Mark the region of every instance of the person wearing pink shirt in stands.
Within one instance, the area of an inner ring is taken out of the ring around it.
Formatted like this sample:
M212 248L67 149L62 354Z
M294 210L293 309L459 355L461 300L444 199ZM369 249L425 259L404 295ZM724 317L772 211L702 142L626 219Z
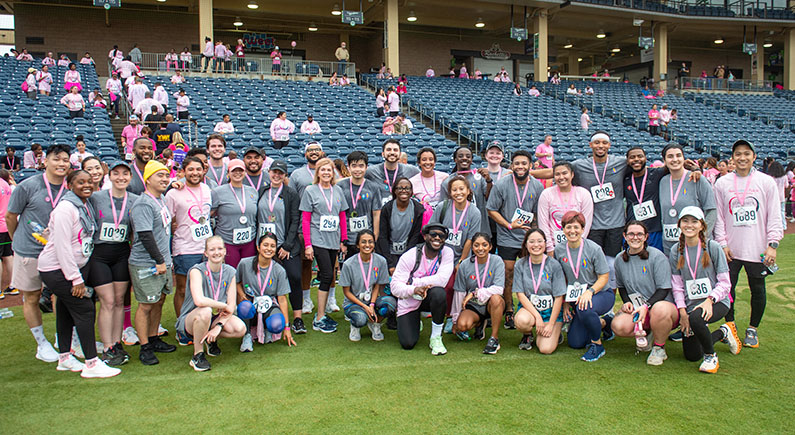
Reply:
M659 135L660 116L660 112L659 112L656 104L653 104L652 108L648 111L649 127L649 131L651 135L655 136Z
M276 119L273 120L270 126L270 133L276 150L288 146L289 142L289 135L293 133L295 129L295 125L291 121L287 120L286 112L282 111L279 111Z
M224 60L226 56L226 48L221 41L216 41L216 43L213 51L214 55L213 66L213 72L218 73L224 73Z
M44 95L49 96L51 92L51 87L53 80L51 73L49 73L49 66L43 65L40 71L36 72L35 77L38 88L40 94Z
M402 82L398 84L396 91L397 94L406 94L407 92L407 88L405 83L403 82Z
M211 38L205 36L205 46L203 52L202 50L202 55L204 60L204 64L203 71L205 73L209 72L212 58L213 58L214 52L213 44ZM201 65L199 65L200 69L201 71Z
M478 80L482 79L482 73L479 69L477 67L472 77L474 79Z
M589 191L582 187L573 185L574 171L570 163L566 162L554 163L553 174L555 185L547 188L539 195L537 216L538 226L546 235L547 251L548 255L554 256L554 248L558 244L567 242L561 223L563 216L569 211L575 211L581 213L585 218L585 225L582 237L587 238L593 219L593 201Z
M57 66L62 67L60 66L67 67L71 64L71 61L66 54L61 54L59 59L57 63Z
M379 117L385 116L385 103L387 102L387 98L383 89L384 88L379 88L376 92L376 116Z
M49 66L49 67L56 66L56 62L53 56L53 52L48 52L46 56L42 61L42 65Z
M313 115L308 114L306 120L302 124L300 129L301 133L312 135L321 133L321 129L318 122L313 120Z
M112 63L115 59L122 60L123 58L123 53L120 49L119 51L117 44L112 47L114 48L109 51L108 56L109 59Z
M390 117L395 117L399 114L400 99L399 95L395 91L394 87L390 86L387 91L387 99L388 113Z
M184 47L183 51L180 53L179 57L180 63L180 67L183 71L187 71L192 65L192 55L188 47Z
M224 114L221 122L216 123L214 128L214 132L225 135L228 134L232 134L236 131L231 121L231 118L229 114Z
M281 53L278 46L275 46L273 50L270 54L270 58L272 59L272 74L280 75L282 53Z
M175 71L175 73L171 78L170 80L172 84L180 84L185 82L185 78L181 73L180 71Z
M589 126L592 122L589 115L588 114L588 109L585 107L582 108L582 113L580 119L580 125L582 130L587 131L588 131L589 127Z
M106 82L105 86L108 93L111 105L112 111L115 117L118 118L119 112L119 106L120 98L122 90L122 84L118 77L118 72L113 72L112 76Z
M44 155L41 144L35 143L31 145L30 150L24 152L23 157L23 167L27 169L35 169L40 170L44 169Z
M81 57L80 64L85 65L95 65L95 62L88 51L87 51L82 59Z
M189 112L190 100L186 94L184 89L180 88L174 95L176 99L177 115L177 119L181 120L190 118Z
M552 136L546 135L543 142L536 147L535 156L541 168L552 168L555 162L554 159L554 150L552 146ZM540 180L545 187L548 187L552 185L551 180Z
M528 91L528 95L533 97L537 97L540 96L540 93L535 85L532 85Z
M167 72L170 71L170 68L172 64L173 64L175 71L178 67L178 63L179 57L177 53L176 54L175 49L172 48L170 52L165 55L166 69Z
M459 78L469 78L467 70L466 65L462 63L459 72Z
M429 66L429 67L426 71L425 76L430 78L435 77L435 72L431 66Z
M235 48L235 54L237 65L237 69L242 72L246 70L245 55L245 46L242 39L238 39L237 44Z
M734 310L736 301L735 290L738 281L740 269L745 269L751 296L751 308L750 319L743 344L747 347L755 348L759 346L757 329L763 316L766 302L765 277L773 273L771 268L775 266L778 246L783 236L784 225L782 219L778 190L773 178L754 169L753 164L757 156L753 144L742 139L735 142L732 147L732 157L736 167L735 171L720 178L715 182L714 188L717 210L717 219L714 230L715 240L722 246L728 262L731 285L731 306L725 318L729 327L736 333Z
M22 52L17 56L17 60L24 61L32 61L33 59L32 55L28 53L26 48L23 48Z
M70 62L68 71L65 72L64 79L64 89L70 92L73 87L77 88L78 92L82 91L81 78L80 73L76 69L76 65Z
M86 106L85 101L79 93L77 86L73 86L68 94L64 95L60 101L60 102L66 106L69 111L69 118L83 118L84 110Z
M125 153L129 155L128 160L132 160L133 144L136 138L140 137L143 126L139 124L137 115L130 115L129 120L130 124L124 127L121 134L121 143Z

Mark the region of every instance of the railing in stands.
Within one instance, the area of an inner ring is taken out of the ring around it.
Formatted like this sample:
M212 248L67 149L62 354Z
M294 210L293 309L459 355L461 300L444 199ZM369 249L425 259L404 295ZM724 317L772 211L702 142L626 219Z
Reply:
M744 80L709 77L704 78L698 77L684 77L677 79L681 82L680 87L683 91L694 90L698 90L737 91L764 92L773 92L773 81Z
M589 76L581 75L561 75L560 78L561 80L580 81L595 81L620 82L622 77L614 76L608 76L608 77L588 75Z
M742 18L753 17L765 19L790 20L795 20L795 13L791 7L774 5L772 0L770 2L755 0L740 0L717 4L712 4L703 0L573 0L577 3L587 3L602 6L610 6L652 12L692 16L702 16L706 18Z

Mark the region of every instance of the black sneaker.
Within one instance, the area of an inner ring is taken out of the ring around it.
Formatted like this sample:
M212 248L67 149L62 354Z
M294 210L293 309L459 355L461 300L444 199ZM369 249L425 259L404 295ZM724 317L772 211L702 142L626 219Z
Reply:
M614 312L610 311L601 318L605 321L605 325L602 329L602 333L603 332L602 336L603 341L609 341L615 339L615 334L612 329L611 325L614 317Z
M299 334L306 334L307 331L304 323L302 319L303 318L298 317L293 320L293 323L291 327L294 334L298 335Z
M124 356L124 355L119 352L115 346L107 349L103 351L101 359L108 365L113 366L118 366L122 365L127 361Z
M154 352L164 353L168 353L176 351L177 347L174 345L169 344L165 342L159 337L155 336L156 337L150 337L149 340L150 343Z
M211 365L205 356L205 352L200 352L194 355L193 356L190 362L191 367L193 367L195 371L207 371L211 369Z
M219 356L222 352L219 346L218 345L217 340L213 342L207 343L207 355L210 356L214 357Z
M531 350L532 348L533 335L531 334L524 334L522 338L519 345L519 349L522 350Z
M510 330L516 329L513 316L513 312L506 312L505 315L505 321L504 325L505 329Z
M684 336L682 330L681 332L681 329L674 333L669 335L669 340L676 342L680 342L682 341Z
M122 344L123 343L119 342L114 345L114 349L116 349L117 353L118 353L123 356L124 360L125 363L129 361L130 357L129 353L124 349Z
M483 340L485 337L486 322L484 321L483 321L476 325L473 337L474 340Z
M498 339L494 337L490 337L483 351L483 354L490 354L492 355L497 353L497 352L500 348L500 344Z
M140 346L140 350L139 357L140 361L145 365L155 365L159 363L159 361L154 352L152 343L148 343Z
M387 317L386 321L386 325L387 329L392 330L397 330L397 326L396 315L392 315Z

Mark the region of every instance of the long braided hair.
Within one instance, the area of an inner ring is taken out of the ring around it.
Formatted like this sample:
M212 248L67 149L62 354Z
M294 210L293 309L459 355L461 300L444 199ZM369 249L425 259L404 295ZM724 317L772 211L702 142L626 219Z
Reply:
M702 256L702 267L704 268L708 267L711 261L707 247L706 233L707 229L707 223L702 219L698 219L702 227L699 233L699 237L701 244L703 253ZM684 256L685 242L685 235L680 231L678 250L679 256L677 264L677 269L681 270L684 266L685 260ZM681 218L679 223L681 226Z

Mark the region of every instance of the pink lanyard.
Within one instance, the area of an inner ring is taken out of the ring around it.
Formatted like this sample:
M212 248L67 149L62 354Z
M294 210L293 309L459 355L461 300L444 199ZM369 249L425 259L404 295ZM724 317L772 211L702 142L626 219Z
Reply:
M273 270L273 260L271 260L271 264L268 267L268 271L263 282L261 279L261 272L260 274L261 269L258 265L257 270L257 278L259 286L260 292L260 296L264 296L266 288L271 284L269 283L272 270Z
M114 226L117 230L123 218L128 198L128 194L125 190L124 198L120 212L117 217L114 199L112 195L111 190L108 190L109 194L113 220L114 222Z
M236 194L234 189L230 183L229 185L230 189L232 192L234 197L240 208L242 214L245 214L246 208L244 188L242 186L241 189L241 194L242 200L238 198Z
M571 190L568 195L565 203L563 199L562 193L559 186L556 186L558 195L560 202L559 206L560 204L566 212L570 209L571 196L572 196Z
M598 173L595 160L593 159L592 158L592 162L594 174L596 178L600 188L603 186L606 174L606 172L608 165L609 157L607 157L604 166L602 176L600 180Z
M488 275L488 271L490 262L490 254L486 254L488 255L484 270L482 280L478 271L478 263L476 258L475 263L475 268L476 282L478 286L478 290L484 288L485 280Z
M467 201L464 209L460 217L456 223L456 214L455 216L456 210L455 203L451 204L452 212L452 227L453 233L458 233L465 218L470 204L471 203Z
M373 258L370 259L368 272L366 278L365 278L363 262L361 258L361 254L357 255L357 256L360 269L364 283L364 291L366 292L370 290L370 286L371 276L373 268Z
M14 168L13 164L11 163L15 160L13 159L11 159L8 157L6 158L9 170L13 170Z
M533 286L534 294L537 294L540 284L542 278L544 274L544 269L547 256L543 255L542 261L540 265L540 273L538 279L536 280L533 270L532 258L528 255L528 261L530 268L531 277L531 281ZM575 278L577 275L575 273Z
M262 173L260 173L258 181L256 185L256 187L253 182L249 176L247 172L245 175L248 181L252 187L253 187L259 192L260 187L262 183Z
M142 184L145 186L145 182L141 173L134 161L132 165L139 178L140 179Z
M148 191L148 189L145 189L145 193L155 200L161 208L161 214L165 208L165 206L163 202Z
M567 253L571 269L574 275L575 279L579 279L578 278L580 267L580 260L581 260L584 243L585 242L581 240L577 259L576 264L576 268L573 263L571 254L567 243L566 247Z
M272 215L276 203L283 188L283 184L279 186L275 199L272 195L273 189L269 189L269 193L268 206L271 213Z
M385 162L383 165L384 169L385 177L385 181L387 185L390 192L391 192L392 188L392 186L395 182L400 166L398 165L392 178L392 182L390 184L388 173Z
M734 184L735 194L737 198L740 203L740 206L743 206L748 194L751 181L753 173L753 171L750 171L748 176L746 180L745 188L744 188L742 196L740 195L737 184L737 177L738 179L736 172L734 175Z
M363 180L361 185L360 185L356 194L355 196L353 193L353 188L352 190L353 183L354 182L350 181L349 187L351 195L352 205L353 206L350 212L354 212L357 206L358 202L357 198L361 199L360 194L363 188L365 182Z
M685 255L688 268L691 274L691 279L695 280L697 277L698 266L701 255L702 245L700 239L698 243L698 248L696 258L695 267L691 269L689 256L687 246L684 247Z
M190 193L193 198L195 202L195 206L199 209L199 215L200 219L204 214L203 209L204 202L203 201L203 191L200 184L199 189L200 195L198 199L196 196L190 188L190 187L186 186L186 190ZM195 223L200 223L199 220L192 218L190 211L194 206L191 206L188 211L188 217Z
M670 193L671 206L673 207L675 204L681 191L683 184L687 177L687 171L685 171L680 180L675 194L673 188L673 176L671 175L669 179Z
M207 264L207 274L209 281L210 288L213 294L213 300L218 301L222 285L226 287L226 283L222 280L223 268L223 263L219 272L219 279L217 287L213 283L212 272L209 267L209 261Z
M325 196L324 190L322 186L318 185L318 187L322 195L327 206L329 212L332 212L333 206L333 185L331 188L331 198L329 199Z
M422 185L425 192L425 194L421 199L423 202L426 198L435 196L438 192L437 179L435 170L433 176L434 188L432 193L428 191L426 184L425 186L424 178L421 174L420 176L420 180Z
M213 175L216 181L217 185L222 185L222 180L223 176L219 177L213 166L210 163L209 167L210 171ZM226 172L225 166L222 162L222 175L225 171Z
M526 183L523 191L521 196L520 197L518 186L516 182L515 176L512 175L512 179L514 186L518 204L518 208L521 208L524 200L525 200L530 183L528 179Z
M630 177L631 179L632 187L639 204L643 202L643 198L645 193L646 182L648 174L648 169L646 169L644 175L640 192L640 195L638 195L638 190L636 186L635 179L634 175Z
M465 170L457 171L458 176L459 175L464 174L473 174L473 175L478 171L475 169L471 169L469 170Z
M62 182L59 192L55 198L53 198L51 190L50 185L46 177L46 174L42 174L43 178L46 189L47 195L52 208L54 209L63 193L66 183Z
M312 177L313 179L314 175L311 170L308 166L309 165L305 166L306 171L307 171L310 176L311 179Z

